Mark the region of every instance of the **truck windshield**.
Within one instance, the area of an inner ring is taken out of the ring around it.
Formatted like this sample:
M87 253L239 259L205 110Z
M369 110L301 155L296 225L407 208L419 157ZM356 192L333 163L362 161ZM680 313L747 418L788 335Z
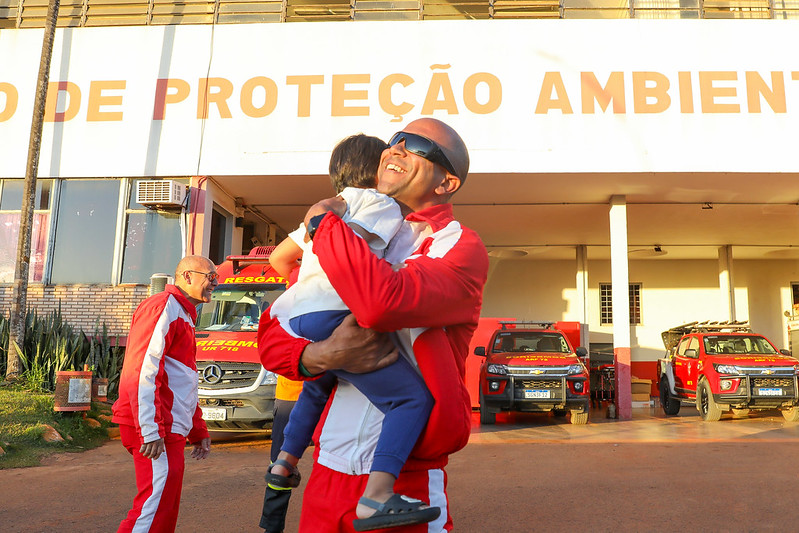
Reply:
M568 345L562 335L555 333L531 332L500 332L495 339L493 351L496 353L507 352L550 352L571 353Z
M704 344L706 353L711 354L776 354L777 352L767 339L758 335L709 335L704 337Z
M266 288L262 286L255 289L251 286L241 285L220 285L213 291L211 302L205 303L199 308L196 331L253 331L257 330L261 313L281 294L286 290L284 285L276 284Z

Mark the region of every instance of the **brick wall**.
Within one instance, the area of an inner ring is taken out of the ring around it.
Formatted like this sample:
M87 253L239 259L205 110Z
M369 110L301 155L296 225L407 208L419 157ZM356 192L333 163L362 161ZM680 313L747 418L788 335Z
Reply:
M27 305L41 315L57 310L60 306L63 318L72 326L83 329L87 333L93 333L97 320L107 326L109 335L127 335L132 315L139 303L149 295L149 285L124 285L114 286L106 284L76 285L54 285L28 284ZM0 290L0 313L8 316L11 307L12 289L11 285L1 285Z

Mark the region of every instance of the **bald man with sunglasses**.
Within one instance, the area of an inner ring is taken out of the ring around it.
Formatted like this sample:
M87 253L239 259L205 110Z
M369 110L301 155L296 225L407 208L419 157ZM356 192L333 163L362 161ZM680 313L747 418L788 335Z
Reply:
M305 222L316 256L340 296L352 312L327 340L311 343L287 332L286 317L271 314L260 321L258 345L264 366L293 379L310 379L332 368L360 374L384 367L398 358L398 345L421 374L435 402L426 427L395 483L394 491L441 508L441 515L433 522L401 528L403 532L449 532L453 526L446 493L447 478L444 469L450 455L467 444L471 425L470 398L463 382L468 345L478 321L488 264L486 250L476 233L460 225L453 217L451 197L465 182L469 165L468 150L459 135L445 123L429 118L415 120L391 138L389 148L383 152L378 173L378 190L400 203L405 219L402 230L391 242L384 258L377 258L340 218L347 206L335 197L315 204L306 215ZM304 492L300 532L352 531L360 496L364 492L383 415L351 385L341 380L329 404L325 420L317 427L314 469ZM390 513L402 514L403 508L370 509L375 515Z
M202 256L187 256L180 261L175 271L175 285L167 284L164 291L146 298L137 308L132 318L119 385L119 397L113 407L113 422L119 424L122 444L133 457L137 489L132 508L119 526L118 532L174 532L177 522L184 470L184 450L187 441L194 445L190 457L204 460L210 452L210 437L198 403L198 386L194 330L197 313L196 306L211 301L211 294L218 284L218 274L212 261Z

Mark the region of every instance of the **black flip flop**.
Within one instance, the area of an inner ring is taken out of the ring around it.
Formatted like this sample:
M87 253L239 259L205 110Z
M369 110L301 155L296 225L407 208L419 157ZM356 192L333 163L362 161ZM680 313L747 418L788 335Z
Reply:
M301 479L301 475L297 468L285 460L283 459L278 459L268 467L265 477L267 484L271 485L275 488L280 489L288 489L298 487ZM285 476L272 473L272 467L275 465L279 465L287 469L292 473L288 476Z
M399 494L394 494L390 499L383 503L364 497L360 498L359 503L377 510L373 515L367 518L353 520L353 526L356 531L366 531L384 528L422 524L434 520L440 516L441 511L440 507L420 507L428 505L421 501Z

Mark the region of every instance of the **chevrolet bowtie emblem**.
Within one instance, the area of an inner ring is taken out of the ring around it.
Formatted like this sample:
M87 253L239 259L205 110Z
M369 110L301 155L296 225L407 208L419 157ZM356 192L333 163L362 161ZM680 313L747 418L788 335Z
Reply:
M539 369L535 369L531 371L531 374L538 375L543 374L546 372L543 370Z
M761 374L771 375L775 372L771 369L763 369L762 371L761 369Z

